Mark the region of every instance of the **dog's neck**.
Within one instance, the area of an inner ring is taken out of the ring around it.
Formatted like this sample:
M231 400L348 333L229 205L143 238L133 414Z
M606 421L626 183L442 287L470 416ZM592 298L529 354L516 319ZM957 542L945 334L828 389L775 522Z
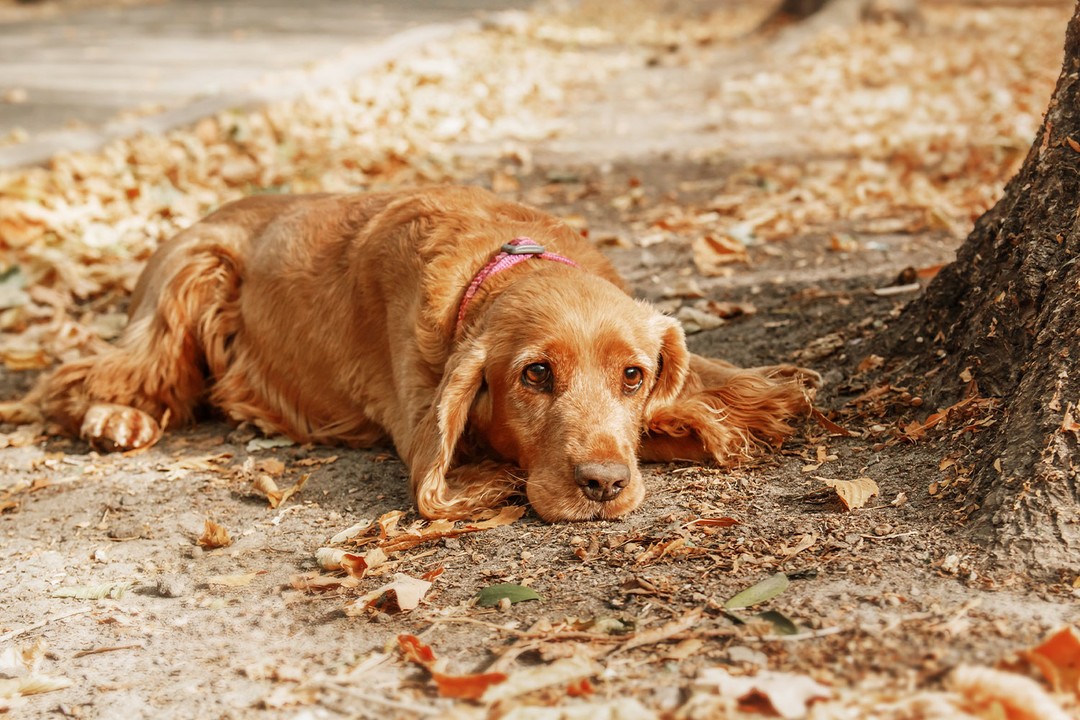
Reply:
M577 268L578 264L571 259L555 253L547 252L545 248L528 237L517 237L502 246L499 252L483 267L474 275L460 302L454 332L455 337L460 336L464 329L466 317L478 294L484 289L490 297L494 277L530 259L542 259Z

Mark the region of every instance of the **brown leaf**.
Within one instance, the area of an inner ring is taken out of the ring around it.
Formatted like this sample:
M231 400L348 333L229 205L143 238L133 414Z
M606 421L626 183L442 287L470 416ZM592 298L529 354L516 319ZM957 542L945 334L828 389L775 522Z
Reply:
M868 502L870 498L879 494L879 489L877 483L869 477L860 477L853 480L844 480L824 478L815 476L816 479L820 479L828 486L834 489L847 510L854 510L862 507Z
M833 694L831 689L817 682L808 676L790 673L763 671L754 677L732 676L724 668L714 667L701 670L695 683L699 688L709 688L723 697L738 701L742 705L756 706L759 700L765 700L774 712L782 718L801 718L806 716L808 707L813 700L830 698Z
M266 458L255 463L254 469L258 472L264 473L274 478L279 477L285 472L285 465L281 460L274 458Z
M507 680L507 675L503 673L488 673L465 675L452 675L441 672L437 669L438 661L432 649L413 635L403 634L398 636L399 647L405 659L426 669L431 675L441 696L449 698L479 700L489 688Z
M1065 692L1080 697L1080 634L1073 626L1067 626L1058 630L1038 646L1021 655L1037 667L1050 684L1055 692Z
M335 590L339 588L350 588L357 587L359 583L355 577L346 577L323 575L316 573L296 574L290 578L290 586L296 590L312 592L323 592L329 590Z
M694 262L697 268L703 275L710 276L724 275L726 266L734 263L745 262L749 259L745 246L736 239L725 236L716 236L708 235L697 238L693 244L693 252Z
M227 530L210 519L208 517L205 521L204 532L197 542L198 545L204 548L211 549L229 546L233 542Z
M349 616L358 616L363 614L371 607L387 610L396 609L403 612L407 612L414 609L418 606L432 584L430 581L418 579L402 573L396 573L393 580L389 583L372 591L348 604L344 609L345 614Z
M205 582L209 585L232 587L243 587L248 585L258 576L266 573L266 571L256 571L254 572L239 574L216 575L207 578Z
M975 713L980 717L1003 717L1009 720L1069 720L1070 716L1052 699L1040 685L1030 678L1013 673L984 667L961 665L949 676L949 686L964 698L964 709Z

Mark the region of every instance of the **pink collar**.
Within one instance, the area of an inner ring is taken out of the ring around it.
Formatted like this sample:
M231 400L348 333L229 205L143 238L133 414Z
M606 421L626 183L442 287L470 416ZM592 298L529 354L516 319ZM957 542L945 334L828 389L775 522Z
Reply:
M503 245L499 253L494 256L473 278L466 290L459 307L455 329L455 334L461 329L468 305L474 297L485 280L494 275L510 268L532 257L558 262L575 267L579 267L577 263L570 259L560 255L547 252L544 247L527 237L518 237Z

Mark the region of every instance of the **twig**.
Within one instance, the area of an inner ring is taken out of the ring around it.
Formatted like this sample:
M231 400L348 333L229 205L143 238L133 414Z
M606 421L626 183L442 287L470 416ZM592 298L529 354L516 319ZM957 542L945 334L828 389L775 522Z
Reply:
M524 639L547 640L555 641L564 640L584 640L602 642L620 642L623 638L612 635L579 631L561 632L533 632L504 627L496 624L465 617L448 617L432 619L433 624L437 624L459 622L479 625Z
M610 652L608 657L640 647L657 644L671 639L676 635L693 627L700 622L703 611L699 608L686 613L683 617L667 623L660 627L636 633L624 643Z
M860 536L866 539L877 540L885 540L916 535L919 533L916 529L912 531L882 535L874 535L864 534Z
M76 652L72 657L77 658L98 654L122 650L133 649L144 649L145 645L141 643L133 643L131 644L115 646L101 647Z
M0 643L5 643L21 635L38 629L59 621L81 614L92 611L92 607L82 607L70 611L35 623L20 629L10 631L0 637Z
M785 641L798 641L823 637L834 635L852 629L837 626L788 635L767 635L755 638L746 638L749 640L762 642Z

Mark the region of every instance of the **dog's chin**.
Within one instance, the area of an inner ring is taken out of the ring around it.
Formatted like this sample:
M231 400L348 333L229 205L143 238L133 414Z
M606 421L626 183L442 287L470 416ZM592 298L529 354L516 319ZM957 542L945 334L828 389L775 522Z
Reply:
M534 477L531 473L526 485L526 494L533 509L544 520L550 522L581 521L596 519L616 519L636 509L641 503L645 495L644 483L637 473L617 497L607 502L598 502L585 497L576 483L559 478Z

